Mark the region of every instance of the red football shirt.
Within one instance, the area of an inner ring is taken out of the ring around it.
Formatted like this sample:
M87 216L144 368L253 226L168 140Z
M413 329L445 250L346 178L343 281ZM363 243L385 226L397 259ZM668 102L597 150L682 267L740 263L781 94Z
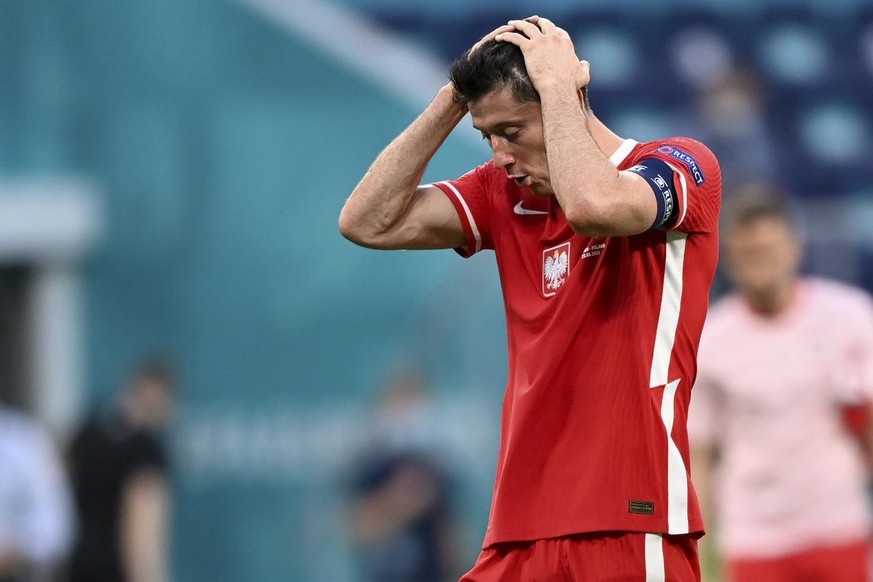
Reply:
M696 371L696 354L718 256L718 218L721 201L721 177L717 160L705 146L685 137L647 143L626 140L610 159L620 169L627 169L647 158L661 159L671 167L680 212L669 230L652 230L635 236L592 238L573 232L554 196L541 198L516 184L490 162L457 179L436 184L455 205L464 226L468 244L457 252L467 257L482 249L495 249L506 309L509 350L508 382L503 405L502 434L490 519L483 547L502 542L540 539L584 532L617 531L681 534L702 532L703 526L689 474L686 414Z

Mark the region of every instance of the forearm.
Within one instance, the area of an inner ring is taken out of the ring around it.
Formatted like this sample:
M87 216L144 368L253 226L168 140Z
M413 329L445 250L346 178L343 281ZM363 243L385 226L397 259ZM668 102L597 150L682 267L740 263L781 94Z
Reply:
M121 543L125 573L131 582L168 582L169 578L167 559L167 548L169 536L169 524L170 502L168 486L162 473L155 471L149 471L134 477L124 490L121 523Z
M409 207L414 193L421 180L428 163L442 144L466 113L466 109L454 101L451 85L445 85L423 113L380 154L357 186L343 208L340 218L340 229L344 235L354 240L363 236L374 236L387 232L399 222Z
M596 228L603 219L612 194L619 189L619 173L598 146L591 134L588 115L580 103L578 94L572 86L553 85L541 93L545 145L548 158L552 187L561 207L571 224L585 230Z
M355 518L355 532L358 539L366 544L381 540L402 529L410 520L402 509L398 509L391 498L382 492L377 492L358 502Z

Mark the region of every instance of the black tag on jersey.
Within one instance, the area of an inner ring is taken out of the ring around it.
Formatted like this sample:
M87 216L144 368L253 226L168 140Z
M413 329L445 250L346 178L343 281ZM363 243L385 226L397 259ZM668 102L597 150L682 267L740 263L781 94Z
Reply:
M628 512L633 514L654 515L654 502L646 501L642 501L630 500L628 503Z

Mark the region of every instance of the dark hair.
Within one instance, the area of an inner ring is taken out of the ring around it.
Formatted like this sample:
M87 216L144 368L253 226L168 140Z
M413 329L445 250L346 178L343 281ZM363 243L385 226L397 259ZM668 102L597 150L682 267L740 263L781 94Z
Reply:
M793 230L799 227L798 216L791 199L784 192L773 186L766 184L750 184L737 189L726 202L723 214L722 225L724 229L747 226L762 219L773 219L784 223Z
M469 49L450 66L449 78L454 87L457 100L464 104L477 101L493 91L508 87L519 102L540 102L540 97L528 74L521 49L514 44L491 40L484 43L476 50ZM585 106L590 109L588 98L588 86L582 89Z

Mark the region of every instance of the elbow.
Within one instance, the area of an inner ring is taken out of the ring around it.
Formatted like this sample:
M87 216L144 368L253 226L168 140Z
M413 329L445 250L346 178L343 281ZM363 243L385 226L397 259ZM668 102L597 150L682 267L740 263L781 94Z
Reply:
M361 212L355 210L353 202L355 192L346 200L338 219L338 228L341 235L349 241L359 245L363 245L366 238L366 223L363 219Z
M338 229L342 236L353 243L360 244L361 236L360 229L345 207L340 214L338 222Z
M346 207L341 211L338 222L338 228L341 235L352 243L363 247L376 249L381 248L379 233L369 226L366 221L362 220Z
M615 235L614 230L609 224L589 219L575 220L568 219L569 224L574 232L581 235L593 238L600 238Z
M611 236L632 236L649 230L652 226L653 217L649 217L644 209L619 201L589 201L584 204L569 205L565 212L566 218L573 231L584 236L595 238L601 238Z
M565 215L567 220L573 231L584 236L595 237L600 237L609 236L614 234L614 228L605 209L599 208L595 205L591 204L584 205L579 204L571 206L565 210Z
M365 229L355 221L343 213L340 216L338 224L339 231L342 236L351 242L360 246L369 247L374 246L371 241L372 237L368 235Z

